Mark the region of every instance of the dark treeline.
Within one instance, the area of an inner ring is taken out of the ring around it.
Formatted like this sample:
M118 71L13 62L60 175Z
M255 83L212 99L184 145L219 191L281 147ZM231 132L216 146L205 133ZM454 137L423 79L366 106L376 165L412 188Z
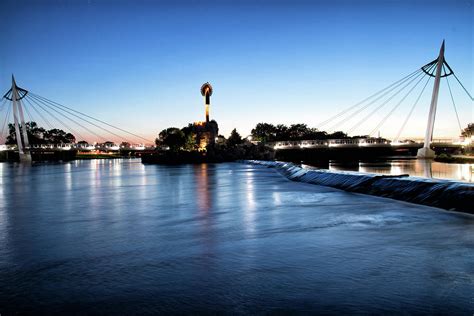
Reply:
M25 124L29 143L33 145L42 144L66 144L75 142L75 136L70 133L64 131L60 129L55 128L47 130L42 127L38 126L36 122L26 122ZM17 144L14 124L8 124L9 132L6 141L6 145L12 145Z
M289 126L282 124L275 125L267 123L258 123L252 131L251 130L252 139L256 141L269 142L276 141L299 140L314 140L337 139L360 138L369 138L368 135L349 136L345 133L341 131L338 131L331 133L325 131L321 131L316 128L309 127L305 124L293 124ZM467 138L474 135L474 123L469 123L468 126L461 131L461 136Z
M233 161L241 159L249 159L270 160L274 158L274 150L262 144L254 144L239 134L236 129L233 129L228 139L219 134L214 140L209 137L215 135L214 131L209 134L209 130L213 128L216 133L218 131L217 124L212 120L207 127L201 127L201 125L191 124L181 129L173 127L165 129L160 132L156 141L156 151L142 156L142 161L146 163L172 164L189 163L218 162Z
M293 140L326 139L336 139L353 138L348 136L347 134L341 131L337 131L332 133L328 133L324 131L320 131L316 128L309 127L305 124L294 124L289 126L282 124L275 125L267 123L258 123L254 129L252 129L251 133L253 140L265 142ZM354 138L362 137L364 138L368 136L355 136Z

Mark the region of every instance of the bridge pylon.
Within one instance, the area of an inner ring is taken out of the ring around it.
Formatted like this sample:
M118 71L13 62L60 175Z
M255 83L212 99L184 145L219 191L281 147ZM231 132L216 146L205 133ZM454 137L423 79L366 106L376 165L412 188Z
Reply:
M436 62L437 64L435 73L435 78L432 95L426 131L424 141L424 146L418 150L417 154L417 158L428 159L432 159L435 157L435 153L430 147L432 139L437 106L439 91L440 81L443 64L445 64L444 54L445 48L445 43L443 39L438 59L427 65L430 65ZM424 69L425 65L422 69L426 72ZM447 76L448 74L443 75Z
M27 134L26 124L24 118L22 106L19 100L25 97L28 91L18 87L16 84L14 76L12 74L12 87L3 97L11 101L12 101L12 105L14 121L15 132L17 143L19 153L20 163L31 163L32 161L29 142Z

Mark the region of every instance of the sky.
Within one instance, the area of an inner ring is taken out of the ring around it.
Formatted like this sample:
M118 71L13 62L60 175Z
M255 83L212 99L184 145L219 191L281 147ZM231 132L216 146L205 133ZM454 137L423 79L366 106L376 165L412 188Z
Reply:
M193 121L204 120L204 106L199 87L208 80L213 86L210 115L219 123L220 133L227 136L234 127L245 137L258 122L291 124L305 123L312 127L412 72L436 58L442 41L446 40L446 60L472 95L473 90L473 32L474 0L444 1L263 1L139 1L68 1L64 0L26 1L0 1L0 38L3 48L0 52L0 90L10 89L12 72L19 86L35 93L151 139L163 129L171 126L182 127ZM459 128L446 84L442 80L434 137L454 137L459 135ZM432 87L431 81L403 132L402 137L424 137ZM390 138L396 135L416 97L416 89L379 129L381 135ZM462 126L474 121L473 103L451 75L450 82ZM396 103L395 99L368 119L351 134L368 134ZM353 125L350 121L337 129L346 130ZM368 111L351 118L356 122Z

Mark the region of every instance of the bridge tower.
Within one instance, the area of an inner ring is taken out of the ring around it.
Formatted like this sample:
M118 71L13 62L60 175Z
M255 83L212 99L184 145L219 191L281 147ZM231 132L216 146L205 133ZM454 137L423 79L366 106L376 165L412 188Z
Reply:
M435 79L433 89L431 102L426 131L424 141L424 146L418 150L417 154L417 158L431 159L435 157L435 152L430 148L430 144L432 140L435 119L438 99L440 82L442 68L445 63L444 55L445 45L444 39L437 59L431 63L436 62L437 64L435 73Z
M13 74L12 77L12 87L3 97L13 102L12 103L15 132L19 154L21 164L22 163L31 163L32 159L30 153L30 148L23 111L21 103L19 101L26 96L26 94L29 92L17 86Z

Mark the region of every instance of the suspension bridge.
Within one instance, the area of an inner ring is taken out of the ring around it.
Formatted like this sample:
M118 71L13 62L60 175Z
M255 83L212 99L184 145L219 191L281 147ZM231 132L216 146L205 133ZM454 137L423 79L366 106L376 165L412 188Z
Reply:
M452 76L472 103L473 98L447 62L444 56L445 45L443 41L438 57L434 60L384 88L322 122L316 127L320 130L335 131L346 131L348 135L370 126L376 113L384 113L382 119L370 128L370 132L362 138L318 140L285 141L269 143L275 150L298 148L406 148L417 149L417 158L433 158L435 154L433 147L457 148L467 144L470 140L462 142L452 141L437 142L433 135L441 80L446 80L447 86L459 129L463 129L448 77ZM6 92L0 105L0 114L3 119L0 123L0 144L0 150L10 150L18 153L20 161L30 163L32 155L47 151L88 150L101 150L116 151L124 148L128 150L137 151L144 150L146 144L153 145L154 141L90 115L74 109L17 86L13 75L11 88ZM434 79L428 118L423 142L402 141L403 132L421 99L431 79ZM414 93L414 100L394 139L390 140L375 137L376 133L409 98ZM58 144L34 142L35 133L48 134L59 134L61 140ZM12 115L14 124L8 124ZM67 133L60 134L59 127ZM38 126L49 127L49 131ZM32 122L36 122L37 126L33 126Z
M0 106L0 113L5 112L0 131L0 137L4 144L0 146L0 150L14 152L18 154L21 162L32 162L32 155L45 159L45 154L59 152L69 151L73 149L84 151L114 151L125 150L129 152L142 151L146 149L146 145L150 146L154 141L67 106L61 104L22 88L17 85L14 77L12 74L12 86L3 97L3 102ZM51 136L49 142L42 139L38 140L36 136ZM11 116L13 116L13 124L8 124ZM49 128L49 130L45 129L39 125ZM60 157L66 157L63 153Z
M438 57L434 60L359 102L345 109L317 125L318 130L337 131L346 131L348 135L370 126L373 120L374 115L386 110L381 120L371 127L369 132L365 137L345 139L309 140L272 142L270 145L276 150L291 149L305 149L318 148L322 149L335 148L391 148L395 151L402 149L418 149L417 158L434 158L435 154L433 147L445 151L460 148L471 143L471 139L459 140L434 139L433 135L441 78L446 82L460 134L462 129L461 121L448 77L453 76L463 92L467 95L469 102L473 102L473 97L459 79L444 57L445 45L443 40ZM423 141L402 140L403 132L421 99L431 79L434 79L428 118ZM415 97L405 118L401 124L394 139L389 140L374 136L380 129L404 103L414 92ZM419 91L415 93L419 87Z

